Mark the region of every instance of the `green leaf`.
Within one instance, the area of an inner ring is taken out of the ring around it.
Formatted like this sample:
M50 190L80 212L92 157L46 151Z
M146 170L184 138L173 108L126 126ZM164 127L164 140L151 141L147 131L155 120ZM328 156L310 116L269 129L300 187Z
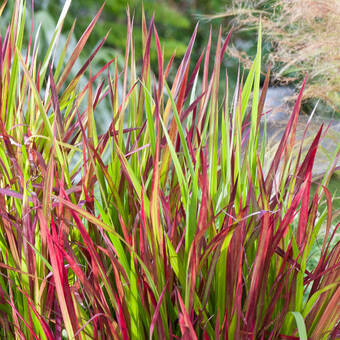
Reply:
M294 315L296 322L298 330L298 332L300 340L308 340L306 328L303 316L302 315L300 312L290 312Z

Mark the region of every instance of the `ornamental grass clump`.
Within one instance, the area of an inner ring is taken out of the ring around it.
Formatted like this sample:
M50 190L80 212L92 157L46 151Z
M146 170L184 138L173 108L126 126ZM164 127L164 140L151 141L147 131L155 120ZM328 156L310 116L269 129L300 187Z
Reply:
M178 69L173 69L174 56L166 63L153 19L148 24L143 15L143 62L136 66L133 39L133 21L128 14L125 65L120 71L116 60L111 60L96 74L92 74L90 66L105 37L73 78L70 73L99 17L102 7L80 39L69 59L65 59L69 38L57 60L58 40L70 1L66 1L50 45L43 60L38 60L39 34L30 30L28 46L23 46L26 7L21 0L17 0L11 21L6 32L1 32L0 55L1 102L0 113L0 338L57 339L242 339L326 339L338 336L339 267L340 243L332 243L339 226L332 223L332 199L326 186L335 167L337 154L315 193L310 195L314 158L324 130L322 125L305 155L300 148L295 156L291 151L295 143L296 124L301 102L302 89L277 150L270 158L266 153L266 133L259 133L269 71L260 96L261 27L259 33L257 54L248 75L240 72L232 103L228 104L228 75L222 64L231 33L225 39L211 36L196 65L190 62L198 26L194 32ZM112 109L112 118L103 134L98 135L94 117L101 119L98 104L108 100ZM324 234L322 248L316 265L308 271L309 256L319 234ZM150 70L150 51L153 42L156 47L158 70ZM225 99L220 103L218 93L221 86L225 91ZM167 81L170 71L176 75L172 84ZM210 54L212 44L216 44L216 56ZM325 198L327 208L318 209Z

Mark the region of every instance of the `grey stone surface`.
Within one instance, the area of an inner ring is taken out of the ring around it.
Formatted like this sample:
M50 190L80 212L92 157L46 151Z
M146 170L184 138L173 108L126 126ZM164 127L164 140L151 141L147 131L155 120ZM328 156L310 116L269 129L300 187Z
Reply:
M303 152L306 153L313 139L316 135L323 122L324 126L323 131L328 130L323 136L317 153L313 171L314 176L322 175L328 169L332 155L339 145L340 141L340 120L332 120L319 116L313 116L309 124L305 137L304 135L309 116L305 115L299 115L297 129L295 144L296 146L295 151L297 151L303 139ZM289 99L293 94L293 90L288 87L280 87L278 88L270 88L269 87L263 113L268 112L266 115L267 125L267 140L268 150L273 152L276 148L281 139L293 108L293 103L289 103ZM340 159L337 164L340 168ZM261 125L263 128L263 118Z
M271 87L273 88L268 88L263 112L267 114L266 115L267 122L279 122L283 120L288 120L289 116L289 113L291 105L289 105L289 100L294 94L293 89L289 87L279 87L275 88Z

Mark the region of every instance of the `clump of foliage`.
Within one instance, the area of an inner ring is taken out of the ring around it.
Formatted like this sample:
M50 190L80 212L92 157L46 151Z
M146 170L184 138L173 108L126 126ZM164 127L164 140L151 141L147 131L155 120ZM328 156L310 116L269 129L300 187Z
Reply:
M332 226L332 202L327 185L336 163L335 159L315 193L310 197L313 163L323 130L321 126L306 154L292 155L302 94L302 89L279 146L272 157L265 157L265 142L260 143L259 129L269 73L259 99L261 40L259 33L257 54L248 76L240 74L231 107L228 103L228 84L219 82L230 34L223 41L221 31L216 40L216 56L210 56L212 36L196 65L190 63L196 34L196 27L171 87L167 82L173 59L165 64L161 43L154 22L142 21L143 43L142 68L138 68L135 62L132 19L128 16L125 66L119 71L116 60L111 60L96 74L91 73L91 63L106 37L71 80L69 75L100 15L100 10L83 34L69 59L65 60L66 43L58 59L55 54L67 7L66 3L44 60L38 60L39 36L32 31L28 46L22 46L25 18L24 1L16 0L11 22L0 38L0 163L0 334L2 338L68 339L176 339L258 338L263 339L324 339L338 336L339 267L340 243L330 244L339 226ZM99 103L106 100L112 104L112 119L103 135L98 136L94 116L100 116ZM308 270L310 252L322 228L323 242L319 260ZM150 69L151 41L155 43L158 61L157 80ZM218 102L218 89L225 87L225 101ZM327 207L317 215L322 196L326 198ZM196 86L201 68L204 74L201 89ZM86 86L78 85L85 72L89 76ZM214 68L209 75L210 62ZM119 96L119 83L123 90Z
M276 0L261 0L253 1L243 0L233 2L233 9L228 8L224 14L218 15L220 17L225 15L234 17L233 24L240 30L248 30L256 27L261 16L265 36L271 44L268 60L274 65L273 70L276 81L283 83L302 82L306 71L310 78L303 96L304 100L321 99L335 111L340 112L340 80L339 76L340 64L340 46L338 42L340 34L340 3L336 0L294 0L290 1ZM243 56L234 50L235 55ZM247 56L242 59L247 63Z

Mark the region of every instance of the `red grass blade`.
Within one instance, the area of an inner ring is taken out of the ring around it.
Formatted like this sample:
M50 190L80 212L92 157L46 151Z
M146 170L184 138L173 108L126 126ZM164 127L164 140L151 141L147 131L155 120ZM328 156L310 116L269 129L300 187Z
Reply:
M179 313L179 321L180 327L182 334L182 339L185 340L196 340L198 339L189 316L186 310L182 299L180 295L179 291L177 291L177 299L180 305L181 311L181 313Z

